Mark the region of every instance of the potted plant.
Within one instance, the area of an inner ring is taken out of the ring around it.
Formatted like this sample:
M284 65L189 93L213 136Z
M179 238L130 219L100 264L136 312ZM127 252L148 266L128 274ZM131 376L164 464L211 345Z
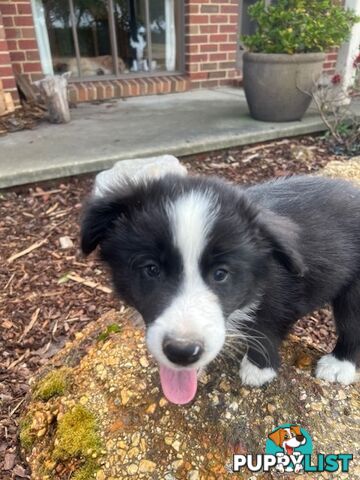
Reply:
M333 0L278 0L270 5L264 0L260 0L248 8L249 15L258 25L255 33L241 38L248 50L243 57L243 79L245 92L251 115L258 120L279 122L297 120L302 118L311 102L310 92L321 73L326 51L339 45L348 38L353 26L359 19L354 12L345 9L339 4L335 4Z

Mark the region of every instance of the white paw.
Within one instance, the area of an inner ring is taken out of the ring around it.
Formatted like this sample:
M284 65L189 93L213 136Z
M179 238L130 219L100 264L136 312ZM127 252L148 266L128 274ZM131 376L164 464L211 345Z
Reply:
M338 382L343 384L348 385L354 382L356 377L356 368L355 364L349 361L345 360L341 360L337 359L333 354L329 354L322 357L319 361L317 365L316 372L316 377L325 380L332 382Z
M276 377L276 373L274 369L268 367L266 368L260 368L258 367L248 360L247 355L245 355L242 360L240 368L240 377L243 384L248 386L259 387L272 380Z

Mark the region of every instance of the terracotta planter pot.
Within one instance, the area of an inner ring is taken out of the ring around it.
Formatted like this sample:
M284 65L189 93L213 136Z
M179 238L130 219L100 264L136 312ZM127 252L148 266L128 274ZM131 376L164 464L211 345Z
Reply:
M325 54L321 53L309 53L289 55L285 54L266 54L245 52L243 61L244 88L251 116L257 120L279 122L301 120L311 102L311 97L303 92L310 92L315 82L321 75Z

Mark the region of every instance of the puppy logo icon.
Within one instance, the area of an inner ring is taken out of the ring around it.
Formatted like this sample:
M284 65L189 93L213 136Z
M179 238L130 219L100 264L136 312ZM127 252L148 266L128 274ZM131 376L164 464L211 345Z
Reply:
M233 454L233 462L231 467L233 472L239 472L246 469L252 472L271 472L272 470L283 473L301 474L305 472L315 473L316 472L349 472L350 464L353 459L353 455L348 453L327 454L321 453L314 455L312 440L308 432L298 424L285 424L279 426L268 435L266 442L264 454L260 453L243 455L237 454Z
M303 463L304 455L311 455L312 451L312 441L310 436L307 431L298 425L287 424L279 427L269 434L266 444L265 450L266 454L276 455L278 461L275 469L282 473L287 472L291 472L298 473L302 472L304 468Z

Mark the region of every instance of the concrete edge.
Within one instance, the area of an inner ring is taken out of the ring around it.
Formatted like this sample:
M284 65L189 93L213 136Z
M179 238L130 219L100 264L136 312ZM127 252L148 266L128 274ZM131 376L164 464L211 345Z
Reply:
M9 175L0 177L0 190L17 186L49 180L57 179L76 175L97 172L109 168L117 161L126 159L137 158L167 154L171 154L180 157L195 154L247 145L265 141L275 140L280 138L291 137L325 131L326 127L317 116L316 118L305 118L302 123L297 123L294 125L289 125L279 124L279 128L272 127L264 131L218 137L210 137L163 147L146 149L142 148L129 153L110 156L98 157L94 159L89 158L87 162L76 163L69 165L55 165L33 171L25 171L20 174Z

